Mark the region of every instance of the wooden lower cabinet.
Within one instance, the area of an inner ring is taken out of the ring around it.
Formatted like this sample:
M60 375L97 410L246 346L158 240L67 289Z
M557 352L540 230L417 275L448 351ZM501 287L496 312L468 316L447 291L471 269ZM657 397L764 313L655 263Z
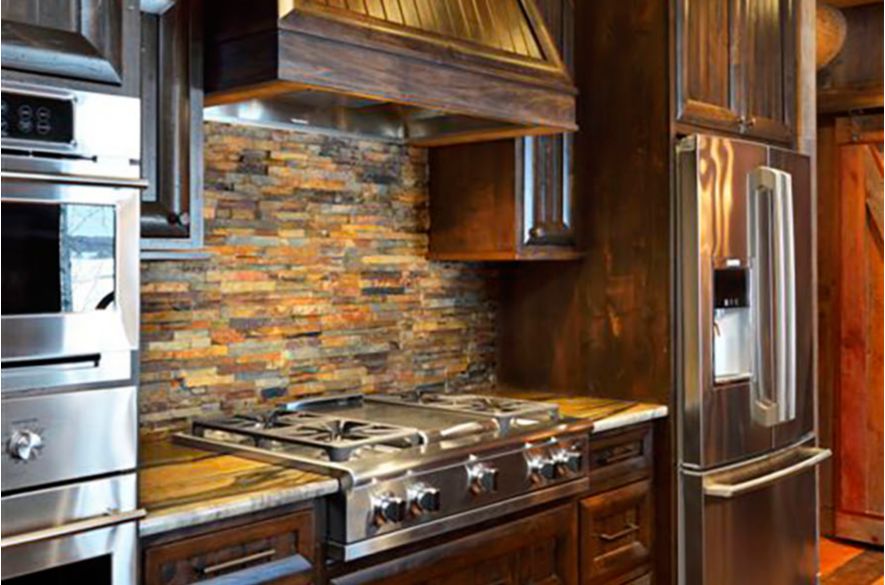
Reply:
M631 578L648 572L651 559L653 522L652 511L651 481L643 480L580 501L580 561L582 585L598 585L624 582L633 583Z
M312 563L314 555L314 519L311 509L195 535L147 546L144 553L144 585L185 585L226 577L230 583L258 583L278 585L300 585L314 582L311 572L279 570L288 561L297 561L297 555Z

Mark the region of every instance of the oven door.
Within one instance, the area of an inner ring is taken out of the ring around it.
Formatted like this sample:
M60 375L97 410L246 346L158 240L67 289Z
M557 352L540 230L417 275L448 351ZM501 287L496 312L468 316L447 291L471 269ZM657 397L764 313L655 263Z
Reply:
M137 521L144 513L135 508L135 475L131 474L2 498L3 517L2 560L2 585L85 583L99 585L135 585L137 581Z
M65 385L100 380L122 380L132 377L131 355L138 345L138 262L140 181L93 179L37 174L3 172L2 209L2 337L3 389Z

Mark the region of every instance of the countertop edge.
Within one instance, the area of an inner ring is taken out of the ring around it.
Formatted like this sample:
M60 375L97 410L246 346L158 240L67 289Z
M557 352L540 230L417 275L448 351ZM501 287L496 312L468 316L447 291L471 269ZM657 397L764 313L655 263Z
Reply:
M626 411L614 414L594 421L593 426L592 434L596 434L666 417L670 414L667 406L651 404L641 403Z
M287 489L277 489L265 490L249 494L231 496L197 505L189 504L148 514L139 524L139 537L145 537L197 526L220 520L232 518L285 505L311 500L338 492L340 488L338 479L329 478Z

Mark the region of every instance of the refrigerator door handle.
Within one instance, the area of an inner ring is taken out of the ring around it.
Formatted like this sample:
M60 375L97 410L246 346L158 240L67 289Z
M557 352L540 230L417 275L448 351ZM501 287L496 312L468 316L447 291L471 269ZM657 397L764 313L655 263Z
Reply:
M792 176L784 171L763 166L754 170L749 178L750 239L756 269L751 282L752 302L755 307L756 352L755 367L756 373L752 411L755 418L764 425L771 426L791 421L796 418L796 342L795 263Z
M722 498L732 498L769 485L781 479L814 467L831 456L831 450L823 448L803 447L798 450L804 458L789 466L777 469L767 474L737 483L724 483L711 478L704 482L703 491L706 496Z

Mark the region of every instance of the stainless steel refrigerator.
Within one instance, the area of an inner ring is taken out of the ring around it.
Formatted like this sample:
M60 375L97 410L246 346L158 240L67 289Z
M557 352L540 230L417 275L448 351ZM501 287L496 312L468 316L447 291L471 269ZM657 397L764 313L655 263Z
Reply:
M679 569L681 585L793 585L817 583L817 467L830 453L816 447L814 363L813 212L810 159L806 156L760 144L696 134L682 140L677 147L677 355L679 486Z

